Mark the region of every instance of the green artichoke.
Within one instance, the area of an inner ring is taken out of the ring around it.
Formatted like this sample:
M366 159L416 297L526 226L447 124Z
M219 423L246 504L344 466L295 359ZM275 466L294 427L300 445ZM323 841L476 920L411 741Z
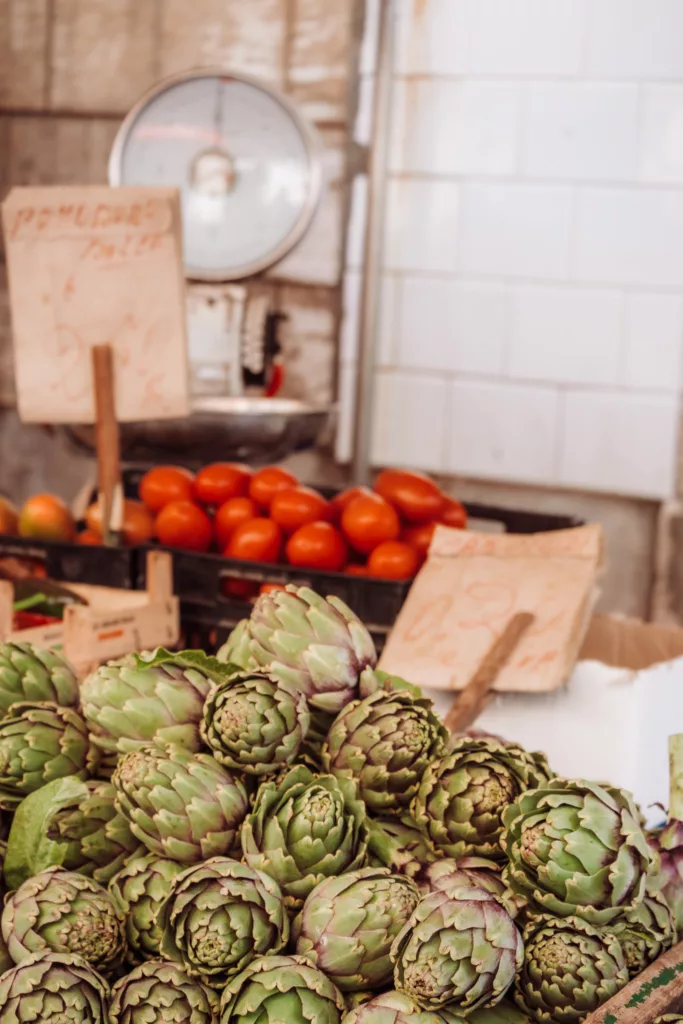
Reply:
M48 953L31 957L9 970L0 977L0 1020L5 1024L85 1024L109 1024L107 1006L110 986L80 957Z
M664 828L649 834L648 841L655 854L660 876L659 880L663 894L672 909L678 931L683 932L683 821L677 818L671 818ZM682 790L679 785L674 794L675 799Z
M114 803L115 791L110 783L100 780L83 780L69 776L63 779L57 779L26 797L16 812L8 846L6 877L10 888L16 888L30 877L51 866L59 866L87 875L104 885L131 857L145 850L131 832L127 821L117 810Z
M417 828L416 824L407 815L400 820L394 819L371 820L368 822L369 834L368 845L371 863L389 868L392 872L402 874L414 879L420 876L426 866L436 860L436 853L431 845Z
M286 946L289 936L289 921L279 887L270 877L234 860L224 857L214 857L204 863L187 869L172 880L169 893L159 909L158 924L162 933L160 952L166 959L181 963L189 974L214 987L222 988L230 978L242 971L257 957L279 952Z
M404 993L396 991L387 991L361 1006L353 1009L343 1018L342 1024L445 1024L444 1018L440 1014L418 1009L410 998ZM449 1024L464 1020L453 1015L449 1015Z
M119 965L125 953L125 939L123 921L107 891L91 879L79 874L52 867L31 878L8 896L1 918L2 935L13 960L18 963L35 954L50 952L80 956L95 969L105 973Z
M683 1022L683 1015L673 1014L666 1014L658 1017L654 1020L653 1024L675 1024L675 1022Z
M31 703L14 703L9 714L0 721L0 807L10 810L15 809L26 795L55 779L73 775L83 779L96 772L99 759L97 748L92 744L84 721L76 711L47 702Z
M446 1005L450 1011L467 1013L476 1008L494 1005L501 1000L512 983L523 958L522 938L507 910L489 893L475 886L464 886L429 894L419 903L411 918L394 942L391 955L395 963L394 981L397 989L404 991L420 1008L438 1011Z
M412 813L418 825L436 848L450 858L477 856L498 860L505 859L500 845L503 811L525 791L546 783L551 774L546 764L544 771L539 767L541 755L529 754L521 747L487 738L462 737L454 743L445 757L432 763L425 772L412 806Z
M408 878L392 875L384 868L366 868L323 880L307 897L301 912L294 922L293 936L296 940L296 953L305 957L326 974L342 992L380 989L391 982L393 971L390 955L392 943L412 915L419 900L418 888Z
M324 770L338 777L347 776L354 778L358 784L360 795L370 812L385 817L405 813L416 794L425 771L433 760L441 755L449 734L433 711L432 701L422 698L415 698L409 691L400 690L393 692L379 691L361 700L348 704L335 719L322 750L322 762Z
M505 831L500 842L509 860L503 870L503 879L512 891L525 900L531 910L560 917L578 916L593 924L606 924L641 904L644 898L653 856L639 823L639 813L629 793L616 788L585 781L554 779L543 787L524 794L504 812Z
M518 1007L541 1024L577 1024L620 990L630 979L621 945L617 936L603 929L596 928L579 918L557 919L542 915L531 921L524 934L525 947L523 964L515 981L514 997Z
M227 768L253 775L273 774L296 758L308 733L311 718L306 697L288 681L279 682L264 672L244 672L233 675L212 690L205 704L201 731L202 739L211 749L216 760Z
M447 891L455 886L477 886L488 892L501 901L505 901L506 887L502 879L499 865L485 858L471 857L464 857L457 860L445 858L426 866L420 877L420 881L428 891ZM510 911L511 903L506 907Z
M659 892L646 896L642 903L606 927L606 930L616 935L620 942L631 979L641 973L645 968L673 945L676 940L676 929L672 911L663 895Z
M266 668L272 677L292 683L296 689L305 694L312 707L330 713L336 713L357 696L359 679L365 669L375 667L377 656L372 638L361 621L342 601L335 597L323 598L308 588L288 586L286 590L260 596L255 604L250 618L241 623L218 653L219 660L236 665L246 670Z
M32 703L49 702L64 707L77 707L79 702L79 686L76 671L68 661L55 652L41 648L31 643L2 642L0 646L0 718L7 714L13 704L24 702Z
M152 854L130 860L109 883L109 891L120 914L124 917L129 959L134 963L157 958L160 954L161 931L157 918L160 907L170 891L172 880L185 868L178 862L160 858Z
M242 972L232 979L222 994L220 1008L220 1024L307 1024L340 1024L345 1008L343 997L331 981L304 958L296 956L265 956L253 962Z
M117 806L130 823L131 830L149 851L160 857L178 861L184 864L193 864L212 856L230 853L237 840L240 827L249 809L248 798L243 784L207 754L192 754L183 748L146 746L122 757L112 778L117 794Z
M218 996L211 988L190 977L180 965L154 959L136 967L131 973L117 982L113 989L109 1011L111 1024L217 1024Z
M353 780L313 774L306 766L293 767L283 778L262 783L257 793L252 812L245 820L241 835L244 857L248 865L269 875L278 882L289 907L298 909L315 886L322 880L363 866L367 849L366 807L358 797Z
M99 668L84 680L81 687L81 704L83 713L95 743L104 751L111 755L133 751L148 743L175 744L191 751L199 751L201 747L199 731L204 702L211 686L211 679L201 668L183 664L179 654L177 662L169 661L159 664L148 664L134 657L112 662Z

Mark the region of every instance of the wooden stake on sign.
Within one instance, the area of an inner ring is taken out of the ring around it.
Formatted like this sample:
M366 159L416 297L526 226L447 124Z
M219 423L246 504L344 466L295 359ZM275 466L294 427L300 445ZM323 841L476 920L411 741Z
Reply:
M456 699L445 719L445 725L451 734L466 732L481 713L488 701L491 688L523 636L534 620L535 616L527 612L520 612L513 616L502 633L494 642L483 659L478 669Z
M111 344L93 345L92 352L93 380L96 420L96 440L98 471L98 490L104 543L111 545L117 543L123 520L123 501L120 460L119 429L115 408L113 350Z

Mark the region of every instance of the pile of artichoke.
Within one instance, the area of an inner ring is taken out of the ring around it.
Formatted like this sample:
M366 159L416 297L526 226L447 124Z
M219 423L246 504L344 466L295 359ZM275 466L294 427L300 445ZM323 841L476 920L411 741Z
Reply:
M489 736L449 737L429 702L414 686L376 670L376 653L368 630L343 603L300 587L261 596L216 658L196 651L131 656L98 669L80 684L65 659L27 644L0 644L0 849L5 891L0 932L0 1021L55 1024L400 1024L512 1024L581 1021L674 943L677 928L631 795L609 785L555 778L544 756Z

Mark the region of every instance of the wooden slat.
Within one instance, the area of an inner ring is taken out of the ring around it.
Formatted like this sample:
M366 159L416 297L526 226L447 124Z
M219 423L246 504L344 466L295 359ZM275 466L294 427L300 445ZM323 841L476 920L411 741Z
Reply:
M0 109L22 108L39 110L44 106L47 81L47 75L45 58L47 46L49 0L0 0Z
M248 73L279 86L283 84L287 0L164 0L160 14L160 75L165 76L198 67L218 66L238 72Z
M125 112L158 77L157 4L151 0L53 0L54 8L50 58L48 103L54 109L81 111Z
M661 956L598 1010L586 1017L585 1024L651 1024L658 1016L683 1011L683 943L679 943Z

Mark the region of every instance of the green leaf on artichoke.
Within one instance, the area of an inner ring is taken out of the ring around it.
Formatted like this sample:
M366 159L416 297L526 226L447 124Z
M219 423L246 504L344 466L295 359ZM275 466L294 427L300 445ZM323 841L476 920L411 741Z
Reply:
M50 782L24 799L15 813L8 840L4 866L5 882L10 890L16 889L29 878L52 866L62 866L66 854L65 846L48 838L48 823L56 811L69 805L75 800L86 798L88 791L85 783L76 776L69 776Z
M199 670L216 683L220 683L235 672L240 670L239 666L219 661L217 657L200 650L187 650L179 652L172 652L160 646L154 652L135 654L135 668L142 669L172 663L183 668Z

